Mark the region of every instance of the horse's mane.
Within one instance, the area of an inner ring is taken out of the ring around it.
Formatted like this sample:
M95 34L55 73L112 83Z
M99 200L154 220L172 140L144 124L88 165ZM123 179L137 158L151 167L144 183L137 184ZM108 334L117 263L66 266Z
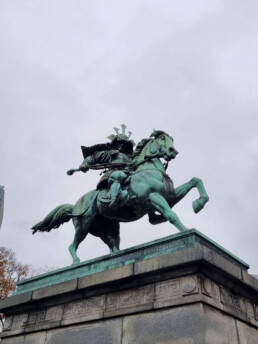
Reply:
M171 138L172 138L170 135L165 132L161 130L155 130L154 128L154 130L150 136L151 137L157 138L158 137L161 135L165 135Z
M155 139L159 137L161 135L166 135L170 137L166 132L159 130L155 130L154 128L154 130L150 136L150 138L146 139L147 138L142 139L137 145L135 149L133 154L132 155L132 159L139 156L142 150L146 145L148 143L155 138Z
M139 156L142 150L145 146L151 139L152 138L146 139L145 138L141 140L137 145L135 149L133 154L132 155L132 159L134 159L134 158Z

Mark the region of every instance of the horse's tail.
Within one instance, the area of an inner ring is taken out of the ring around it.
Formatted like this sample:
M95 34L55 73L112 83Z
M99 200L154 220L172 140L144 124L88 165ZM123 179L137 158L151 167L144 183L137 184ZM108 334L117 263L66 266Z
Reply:
M72 215L72 211L74 206L70 204L65 204L57 207L50 212L43 220L32 227L33 233L34 234L38 231L44 232L48 232L55 228L57 228L62 224L69 221L73 216Z

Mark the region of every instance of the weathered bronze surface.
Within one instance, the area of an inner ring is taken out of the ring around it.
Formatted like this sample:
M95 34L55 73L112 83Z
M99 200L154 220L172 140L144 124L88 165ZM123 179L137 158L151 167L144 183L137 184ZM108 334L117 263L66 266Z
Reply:
M110 135L111 143L82 148L84 160L78 169L71 169L66 174L71 175L77 171L86 172L90 169L105 169L103 176L95 189L82 196L75 205L67 204L61 205L53 210L40 222L33 227L33 234L39 231L49 231L72 219L75 227L75 237L69 248L74 264L79 263L79 259L76 252L80 243L84 240L88 233L101 238L103 242L107 244L111 252L119 251L120 236L119 229L119 222L129 222L134 221L148 214L150 223L154 225L167 221L171 223L180 231L188 230L171 208L183 198L192 188L196 187L200 195L198 199L193 202L193 209L197 214L209 199L201 179L193 178L188 182L175 189L171 178L165 173L169 161L175 158L178 153L173 144L173 138L163 131L154 130L149 139L142 139L133 151L134 142L129 140L131 133L127 136L125 132L126 125L122 125L122 133L115 127L116 135ZM165 160L165 164L161 163L161 158Z

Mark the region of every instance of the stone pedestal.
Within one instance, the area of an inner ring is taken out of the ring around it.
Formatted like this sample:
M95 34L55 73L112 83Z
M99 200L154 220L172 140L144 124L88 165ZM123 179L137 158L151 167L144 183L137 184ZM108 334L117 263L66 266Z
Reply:
M246 272L249 266L195 230L191 230L102 257L73 266L58 270L20 282L16 295L0 301L0 311L7 315L1 344L136 344L232 344L258 344L258 281Z

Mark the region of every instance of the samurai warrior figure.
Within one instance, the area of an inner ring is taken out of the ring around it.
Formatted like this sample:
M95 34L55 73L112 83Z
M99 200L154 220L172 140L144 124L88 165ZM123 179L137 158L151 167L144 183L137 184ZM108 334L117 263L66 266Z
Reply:
M98 170L99 169L104 169L104 174L97 185L97 190L110 190L106 192L103 191L99 201L109 203L110 208L117 208L125 204L129 198L128 192L124 189L122 189L124 183L128 176L128 167L131 162L131 156L133 152L133 148L135 144L133 140L130 139L132 133L129 131L127 136L125 131L126 127L123 123L122 128L122 133L120 133L118 128L114 128L116 135L113 134L107 137L112 141L109 143L99 144L88 147L83 146L81 147L84 160L78 169L72 169L66 172L71 176L74 172L79 171L86 173L90 169Z

